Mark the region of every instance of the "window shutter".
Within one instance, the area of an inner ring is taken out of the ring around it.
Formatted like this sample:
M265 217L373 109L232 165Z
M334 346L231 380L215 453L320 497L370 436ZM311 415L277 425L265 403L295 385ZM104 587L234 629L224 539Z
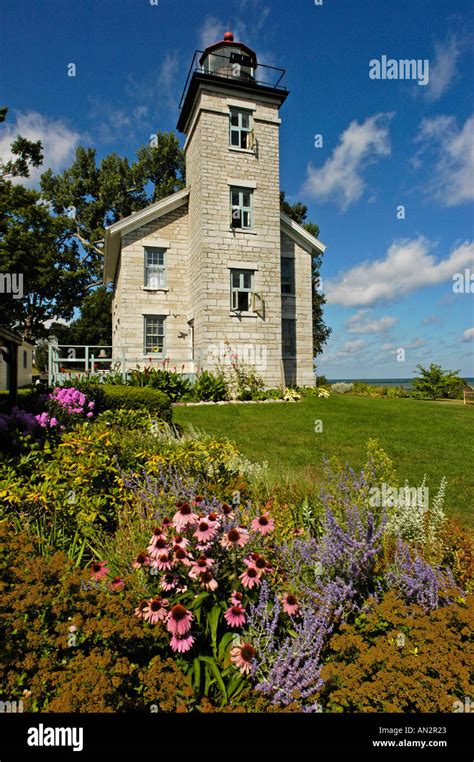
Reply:
M251 305L252 311L258 314L263 317L265 313L265 302L261 294L256 292L252 292L251 297Z
M255 150L256 146L256 140L254 128L248 132L247 137L247 149L250 150Z

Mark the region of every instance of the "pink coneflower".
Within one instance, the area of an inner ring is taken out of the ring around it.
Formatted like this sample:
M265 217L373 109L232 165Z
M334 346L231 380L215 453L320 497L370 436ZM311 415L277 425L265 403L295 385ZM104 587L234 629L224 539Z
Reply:
M218 586L218 582L214 577L211 571L207 570L200 573L199 576L200 584L205 590L212 591L216 590Z
M288 615L292 616L298 613L299 607L297 599L294 595L290 593L286 593L283 597L282 601L283 603L283 609Z
M156 539L160 537L165 537L162 527L158 526L154 528L152 536L149 541L149 545L153 545Z
M250 674L252 662L256 654L256 651L252 645L248 643L243 643L238 646L232 648L230 653L231 657L231 662L239 669L242 674Z
M193 503L195 506L199 506L200 504L204 502L204 498L202 495L198 495L196 496L195 497Z
M253 566L249 566L239 577L241 579L243 587L250 589L261 584L261 575L259 571Z
M173 518L173 523L177 530L181 531L189 525L193 525L198 521L198 517L196 513L194 513L189 503L185 502L180 505L179 510L175 514Z
M111 582L110 585L111 589L115 591L122 590L125 586L125 580L122 578L118 577L114 577Z
M191 566L193 562L192 556L181 546L174 546L173 553L174 556L173 561L173 565L178 565L176 564L182 563L186 566Z
M173 541L174 545L180 547L184 549L188 547L190 543L189 540L181 535L176 535Z
M253 566L262 574L273 569L264 557L257 553L251 553L244 561L247 566Z
M197 579L200 574L207 570L211 569L212 565L215 564L213 560L202 555L194 562L188 576L193 579Z
M167 617L167 629L172 635L179 636L184 636L190 631L191 623L194 618L191 612L187 610L183 605L177 604L172 607Z
M221 507L221 510L225 517L229 519L232 519L234 514L232 506L231 506L227 503L223 503Z
M230 597L230 603L235 606L238 606L242 604L243 598L243 594L237 591L233 591Z
M269 511L252 520L251 526L252 530L260 532L264 536L270 533L274 530L275 526L274 518L270 517Z
M134 613L138 618L144 618L144 611L148 606L148 601L144 600L139 603L139 605L135 608Z
M169 517L165 516L162 521L162 524L165 530L170 526L173 524L172 519Z
M166 552L162 552L153 560L152 565L157 568L161 571L169 571L172 567L172 559L170 553Z
M168 547L167 541L163 535L161 535L155 538L148 548L148 552L151 558L156 558L163 553L167 551Z
M215 527L210 523L204 519L201 519L198 524L193 536L197 538L200 543L206 543L214 537L216 533Z
M242 547L248 542L249 538L249 534L247 530L243 528L238 528L234 527L224 534L221 540L222 546L227 549L233 548Z
M170 645L173 651L181 653L184 653L191 649L194 643L194 637L190 634L180 638L175 636L171 637Z
M246 623L245 609L239 605L233 605L223 614L226 621L230 627L239 627Z
M161 581L161 588L167 592L175 589L177 585L178 581L178 576L171 573L166 573L163 577Z
M91 566L91 577L97 581L108 575L107 561L102 562L94 562Z
M166 608L169 604L168 600L161 598L161 596L156 596L149 600L143 610L143 618L152 624L156 624L161 621L165 621L168 613Z
M132 567L136 569L141 568L150 564L150 560L146 552L142 551L138 553L138 554L135 561L133 562Z

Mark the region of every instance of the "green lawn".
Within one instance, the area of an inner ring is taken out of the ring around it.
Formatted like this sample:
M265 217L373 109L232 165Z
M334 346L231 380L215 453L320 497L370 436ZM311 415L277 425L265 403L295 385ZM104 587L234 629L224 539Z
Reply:
M376 437L393 461L402 480L408 479L410 486L418 486L426 473L429 488L435 491L443 474L448 478L447 511L467 524L473 525L474 487L474 407L455 403L434 402L405 399L368 398L348 396L333 396L327 399L307 398L297 403L275 404L174 407L174 420L185 427L190 424L195 428L235 441L243 453L253 461L268 461L273 479L289 476L297 481L320 478L322 457L335 455L356 468L363 466L367 439ZM323 433L315 433L316 420L322 420Z

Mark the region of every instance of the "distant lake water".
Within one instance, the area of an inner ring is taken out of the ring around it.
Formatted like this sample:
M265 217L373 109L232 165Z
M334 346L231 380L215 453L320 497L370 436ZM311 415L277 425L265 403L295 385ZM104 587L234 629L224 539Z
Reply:
M332 384L341 382L352 383L359 381L363 382L369 385L378 386L383 386L402 387L406 389L412 389L412 379L406 378L373 378L369 379L363 378L341 378L339 379L328 379L328 383ZM465 380L470 386L474 386L474 378L467 377Z

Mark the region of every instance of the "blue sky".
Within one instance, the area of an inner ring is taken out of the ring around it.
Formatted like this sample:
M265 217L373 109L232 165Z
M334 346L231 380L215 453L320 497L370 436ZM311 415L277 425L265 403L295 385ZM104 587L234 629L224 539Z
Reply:
M158 130L175 130L179 99L194 50L221 38L227 28L256 51L261 62L285 68L290 95L282 109L281 150L281 184L290 201L301 200L309 206L309 218L320 225L320 239L328 246L321 275L328 300L325 317L334 330L317 370L331 378L374 377L410 377L417 363L435 362L474 377L474 262L472 201L474 197L473 116L473 4L468 0L323 0L319 6L312 0L157 0L80 0L2 0L0 13L1 87L3 103L9 107L9 121L0 135L0 155L6 158L10 141L17 132L45 143L45 165L59 171L70 163L77 144L96 147L99 158L113 151L130 156ZM370 60L393 59L429 60L429 80L426 86L412 80L369 78ZM453 292L453 275L467 272L462 293ZM69 63L76 64L76 77L67 76ZM315 147L315 135L322 135L322 147Z

